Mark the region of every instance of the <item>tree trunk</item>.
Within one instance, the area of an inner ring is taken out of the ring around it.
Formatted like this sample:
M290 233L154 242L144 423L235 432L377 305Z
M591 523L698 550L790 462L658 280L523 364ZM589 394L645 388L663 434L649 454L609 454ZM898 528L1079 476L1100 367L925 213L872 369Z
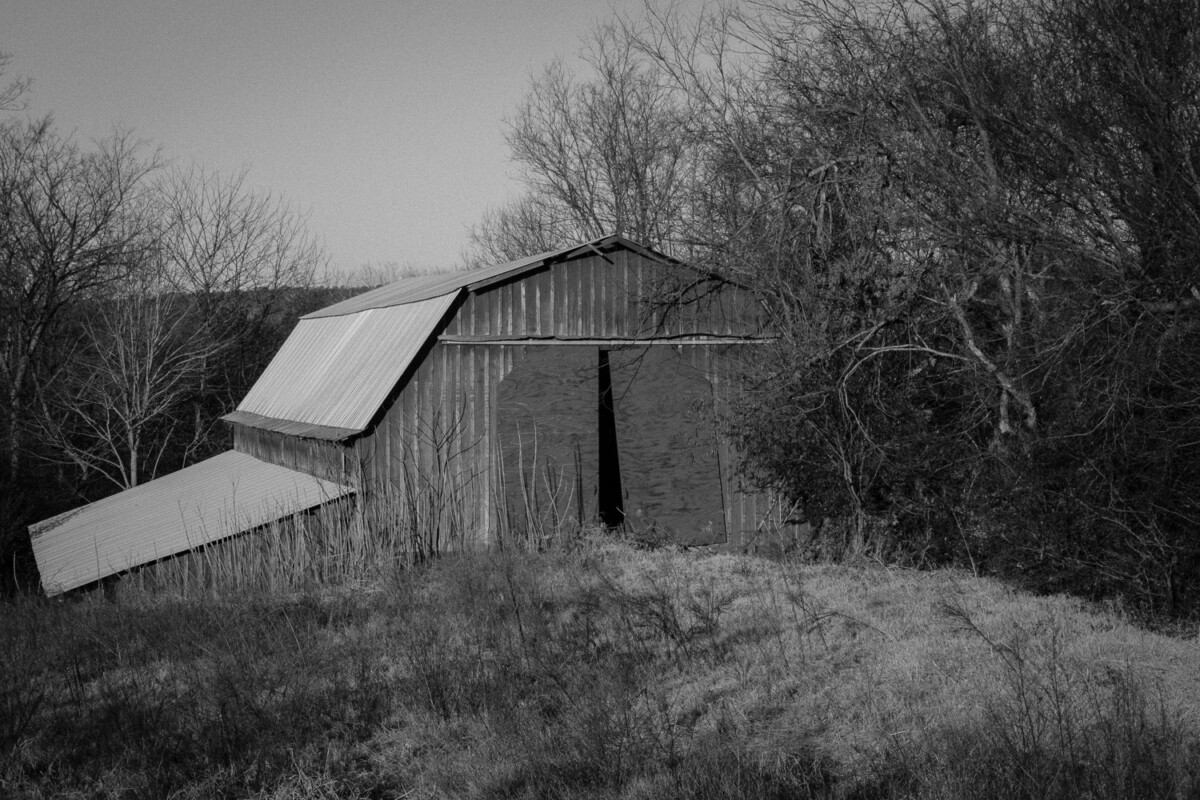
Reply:
M127 434L127 442L129 450L128 473L127 483L129 489L137 486L139 482L138 444L136 435L131 428Z
M8 477L10 481L16 482L20 468L20 431L19 424L20 416L19 393L15 385L10 389L8 433L8 442L10 449L8 460Z

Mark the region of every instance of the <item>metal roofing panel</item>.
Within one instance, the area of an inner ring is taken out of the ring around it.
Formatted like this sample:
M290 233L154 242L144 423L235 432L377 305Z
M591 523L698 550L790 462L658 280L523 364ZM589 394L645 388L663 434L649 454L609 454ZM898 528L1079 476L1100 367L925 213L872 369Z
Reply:
M353 314L302 319L236 410L263 417L355 432L363 430L445 317L457 295L453 293L403 305L366 309ZM238 420L252 425L248 416Z
M82 586L107 576L240 533L352 493L354 488L267 463L241 452L229 451L161 478L38 523L29 527L33 549L46 594L55 594Z

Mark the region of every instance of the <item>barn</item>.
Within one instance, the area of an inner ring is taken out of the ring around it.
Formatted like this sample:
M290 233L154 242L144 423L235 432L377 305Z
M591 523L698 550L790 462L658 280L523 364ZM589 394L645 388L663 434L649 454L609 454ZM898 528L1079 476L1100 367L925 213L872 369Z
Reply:
M736 287L717 287L672 258L620 236L608 237L476 271L411 277L304 316L238 408L224 418L232 428L234 450L133 489L31 526L31 538L45 591L56 594L344 498L389 498L403 509L424 497L441 548L486 544L507 536L538 537L570 526L621 526L641 536L691 545L744 544L778 512L769 499L739 486L735 454L719 433L717 418L739 358L767 336L751 298ZM674 303L657 302L669 284Z

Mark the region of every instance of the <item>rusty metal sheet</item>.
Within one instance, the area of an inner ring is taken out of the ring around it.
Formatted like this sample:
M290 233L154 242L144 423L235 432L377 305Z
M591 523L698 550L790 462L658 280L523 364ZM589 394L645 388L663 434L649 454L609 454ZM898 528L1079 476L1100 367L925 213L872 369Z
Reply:
M361 431L367 428L375 414L445 318L457 295L451 294L397 306L367 309L353 314L302 319L236 410L250 415L342 430ZM248 423L254 418L245 416L236 421Z
M52 595L255 528L352 493L354 488L264 462L244 453L229 451L158 479L30 526L31 542L45 592Z

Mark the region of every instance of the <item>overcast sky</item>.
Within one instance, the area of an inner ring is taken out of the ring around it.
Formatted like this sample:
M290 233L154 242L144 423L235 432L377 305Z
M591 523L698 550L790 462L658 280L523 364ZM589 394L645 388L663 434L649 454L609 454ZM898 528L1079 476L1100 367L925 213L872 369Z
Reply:
M0 51L11 55L10 75L33 78L29 113L53 113L60 127L84 140L104 137L118 125L161 147L165 156L230 172L248 166L252 185L275 192L310 214L310 230L324 241L337 269L390 261L424 267L443 267L458 263L471 224L518 191L502 134L502 118L516 107L533 75L558 54L577 66L582 37L615 9L636 12L641 0L393 0L389 2L299 2L280 0L89 0L0 0Z

